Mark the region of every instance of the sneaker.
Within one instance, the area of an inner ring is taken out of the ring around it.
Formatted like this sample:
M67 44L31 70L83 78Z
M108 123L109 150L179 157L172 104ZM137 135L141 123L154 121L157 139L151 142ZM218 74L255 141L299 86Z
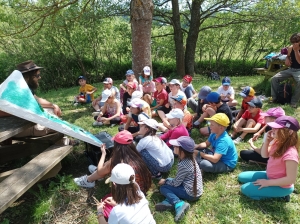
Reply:
M83 175L85 176L82 176L78 178L74 178L74 181L78 186L86 188L91 188L95 187L95 182L88 182L87 179L87 175Z
M156 204L155 206L155 210L157 211L161 211L174 210L174 206L170 204L168 200L166 198L165 200L161 202Z
M234 144L238 144L244 141L243 140L241 137L237 137L234 141L233 139Z
M116 124L111 124L110 127L112 127L116 126Z
M78 103L77 102L73 104L74 106L78 106Z
M100 111L95 111L97 112L93 112L92 115L94 117L99 115L100 113Z
M158 180L162 179L162 177L161 173L159 173L155 176L152 176L152 178Z
M196 121L192 124L195 126L199 126L200 124L199 120Z
M290 195L288 195L286 196L281 198L286 202L290 202Z
M104 124L101 122L95 121L93 124L93 126L102 126Z
M89 165L88 169L91 174L95 172L97 170L97 166L93 165Z
M186 202L182 201L181 201L175 204L175 222L178 222L184 215L188 210L190 208L190 204Z

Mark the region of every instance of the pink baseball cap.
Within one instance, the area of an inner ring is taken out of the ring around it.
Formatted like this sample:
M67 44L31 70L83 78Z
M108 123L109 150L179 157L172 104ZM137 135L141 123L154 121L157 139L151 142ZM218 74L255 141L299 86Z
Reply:
M133 141L133 137L131 133L129 131L125 130L123 131L122 131L115 135L112 139L112 141L114 141L120 144L122 144L127 145L132 143Z
M273 122L268 123L268 126L279 129L283 128L287 128L289 129L297 132L300 128L299 123L294 117L288 116L282 116L278 118Z
M128 82L127 86L135 90L136 90L137 86L135 82Z
M280 107L275 107L277 108L271 108L269 109L265 112L261 112L260 115L266 117L270 116L275 117L277 118L285 115L285 111Z

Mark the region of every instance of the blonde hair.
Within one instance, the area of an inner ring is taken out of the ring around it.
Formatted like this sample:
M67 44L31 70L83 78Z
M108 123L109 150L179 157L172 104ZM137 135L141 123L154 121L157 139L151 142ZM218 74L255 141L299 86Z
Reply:
M298 152L299 150L299 140L297 132L287 128L282 128L277 130L277 137L276 141L277 145L276 151L271 156L275 158L279 158L282 157L289 147L295 146Z

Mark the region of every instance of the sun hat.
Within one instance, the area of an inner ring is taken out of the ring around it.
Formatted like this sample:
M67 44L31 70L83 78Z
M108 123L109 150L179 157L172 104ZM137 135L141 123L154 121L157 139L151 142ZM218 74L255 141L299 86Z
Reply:
M198 98L203 100L204 99L205 99L207 95L211 92L211 88L208 86L203 86L200 90L199 95L198 93Z
M177 79L172 79L169 83L169 84L173 84L180 85L180 81Z
M285 111L280 107L275 107L277 108L271 108L269 109L265 112L261 112L260 115L266 117L270 116L278 118L278 117L283 116L285 115Z
M86 80L86 77L84 76L80 76L79 75L78 80L81 79Z
M112 84L113 82L114 81L110 78L108 77L104 79L103 83L106 84Z
M247 86L239 93L242 97L253 96L255 95L255 92L253 88L248 86Z
M125 73L126 76L131 75L135 74L134 73L133 70L129 69L131 70L127 70L126 75Z
M169 143L174 146L179 146L183 149L188 152L194 152L195 144L194 140L190 137L188 136L182 136L177 139L175 139L169 140Z
M101 93L102 98L100 102L106 102L111 95L112 95L112 91L108 89L105 89L102 93L102 95Z
M211 92L207 95L206 100L210 103L215 103L219 102L220 98L220 94L219 94L216 92Z
M143 69L144 74L146 75L150 75L151 74L151 70L149 66L145 66Z
M162 77L159 77L157 78L152 81L157 82L158 82L162 84L168 83L167 82L166 78Z
M282 117L278 117L274 122L269 122L268 125L269 126L273 128L277 128L278 129L283 128L287 128L289 129L297 132L300 128L299 123L294 117L288 116L280 116Z
M128 82L127 87L129 87L135 90L137 88L137 84L134 82Z
M177 118L182 119L184 116L184 114L182 110L177 108L176 109L172 109L167 115L166 113L166 117L169 119Z
M23 62L17 65L17 70L18 70L22 73L24 73L35 70L38 70L44 67L40 67L35 64L32 60L28 60L28 61Z
M193 79L192 76L191 76L187 74L187 75L184 76L183 79L184 80L189 83L191 83Z
M137 123L140 124L144 124L156 130L158 130L158 125L159 125L157 121L154 119L148 119L144 120L140 122Z
M143 92L139 91L134 91L132 94L131 98L132 100L135 99L141 99L143 95Z
M132 167L129 165L125 163L119 163L112 169L111 174L111 176L104 182L107 183L112 182L117 184L124 185L125 185L136 182L135 181L135 177L132 181L130 181L130 177L133 175L135 175L135 173Z
M172 97L171 98L180 103L184 106L186 106L187 102L187 100L185 96L181 95L176 95L178 96Z
M231 81L229 77L224 77L222 81L222 85L230 85L231 83Z
M129 131L125 130L122 131L117 133L112 139L112 141L114 141L120 144L124 144L125 145L129 144L133 142L133 138L131 133Z
M257 97L253 98L250 102L246 102L252 107L261 108L262 106L262 102L260 98Z
M203 118L206 120L210 120L214 121L219 124L225 127L228 127L230 122L228 116L224 113L218 113L209 118Z

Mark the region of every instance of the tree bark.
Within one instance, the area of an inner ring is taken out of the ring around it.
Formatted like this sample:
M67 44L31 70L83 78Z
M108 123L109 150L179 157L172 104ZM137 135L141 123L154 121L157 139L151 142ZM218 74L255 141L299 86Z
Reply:
M182 28L181 30L180 16L179 5L178 0L172 0L172 14L173 14L172 18L174 33L174 37L176 56L176 66L177 74L181 77L183 77L185 75L184 56L183 37Z
M194 0L193 2L192 0L191 15L191 19L190 26L186 42L185 63L185 70L187 74L194 75L195 73L195 54L197 41L199 32L200 22L200 7L203 2L202 0Z
M152 0L131 0L131 16L132 50L132 68L137 78L139 77L139 73L141 73L144 66L150 66L152 71L151 50L151 31L153 12L153 4Z

